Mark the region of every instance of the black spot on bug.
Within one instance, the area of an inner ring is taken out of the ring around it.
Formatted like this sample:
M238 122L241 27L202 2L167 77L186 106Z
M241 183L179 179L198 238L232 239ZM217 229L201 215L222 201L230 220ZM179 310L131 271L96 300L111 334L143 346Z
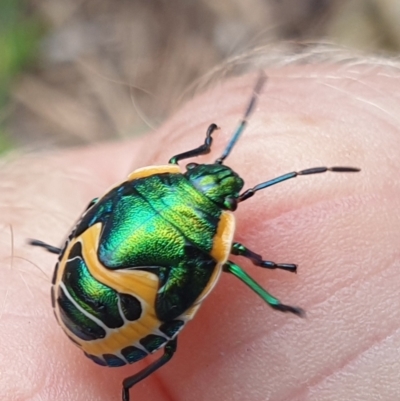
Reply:
M121 350L121 353L126 359L129 363L133 363L138 361L142 359L148 355L147 353L140 349L134 346L128 346Z
M103 357L106 362L107 366L112 367L118 367L126 365L126 362L124 361L120 358L112 354L104 354Z
M119 296L121 304L121 308L126 319L130 321L134 321L139 319L142 313L142 307L140 302L136 297L126 294L119 294Z
M151 353L157 350L164 345L167 341L168 340L163 337L151 334L147 336L140 340L140 344L150 353Z
M68 255L68 259L72 259L78 257L82 259L83 259L82 252L82 246L80 242L76 242L71 249Z
M170 338L174 337L175 334L183 327L184 323L183 321L179 320L175 320L173 321L164 323L160 326L159 330L165 334Z
M97 364L103 366L107 366L106 362L100 358L96 356L88 354L89 353L84 352L85 356L87 357Z

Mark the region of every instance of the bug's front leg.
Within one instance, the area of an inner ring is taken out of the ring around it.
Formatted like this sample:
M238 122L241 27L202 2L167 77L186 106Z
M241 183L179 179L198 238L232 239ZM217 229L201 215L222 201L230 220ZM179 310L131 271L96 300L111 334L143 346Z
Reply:
M164 365L171 359L175 352L177 348L177 337L167 343L164 348L164 354L157 360L142 370L135 374L129 377L125 378L123 382L122 397L123 401L130 401L129 391L133 386L150 375Z
M29 239L28 242L29 245L45 248L44 249L51 253L59 255L61 252L61 248L53 246L44 242L40 240L33 239Z
M217 125L216 124L212 124L208 127L205 140L203 145L202 145L197 148L179 154L172 157L169 161L170 164L178 164L179 161L185 159L192 157L195 157L201 155L207 154L210 152L213 138L212 139L212 134L215 130L219 129Z
M252 261L253 265L259 266L263 268L274 269L280 269L296 273L297 268L297 264L277 263L272 261L264 260L263 261L262 256L250 250L242 244L238 242L233 242L231 252L233 255L237 255L245 257Z

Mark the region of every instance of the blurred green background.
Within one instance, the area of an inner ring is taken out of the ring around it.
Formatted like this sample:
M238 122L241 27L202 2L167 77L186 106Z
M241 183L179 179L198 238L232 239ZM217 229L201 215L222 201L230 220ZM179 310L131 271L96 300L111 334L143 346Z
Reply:
M14 145L10 134L7 129L7 118L13 115L9 108L12 86L15 79L32 65L37 57L40 40L44 32L43 26L37 16L29 10L28 6L20 1L14 0L2 0L0 3L0 152L3 152Z
M178 0L115 1L111 0L46 0L40 1L0 0L0 152L18 148L39 149L78 145L108 139L126 137L147 131L158 125L172 112L214 71L223 71L222 63L254 48L277 43L284 43L286 51L302 52L297 43L320 41L331 42L370 52L397 55L400 48L400 2L396 0L245 0L200 0L196 1Z

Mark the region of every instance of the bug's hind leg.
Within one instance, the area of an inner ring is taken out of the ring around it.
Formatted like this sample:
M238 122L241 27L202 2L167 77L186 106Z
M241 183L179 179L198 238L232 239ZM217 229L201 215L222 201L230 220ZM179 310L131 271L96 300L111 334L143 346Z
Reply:
M123 380L122 399L124 401L130 401L129 391L133 386L150 375L151 374L164 365L171 359L175 352L177 348L177 337L167 343L164 348L164 354L157 360L145 368L134 375L133 375Z
M206 133L206 137L203 145L200 146L196 148L179 154L172 157L169 161L170 164L178 164L179 161L185 159L192 157L195 157L201 155L210 153L213 138L212 137L212 133L219 128L216 124L211 124L208 128Z
M224 271L232 274L242 281L245 284L249 287L258 295L273 308L279 310L283 312L289 312L297 315L303 317L305 313L301 308L283 304L278 299L274 297L270 294L264 289L241 268L241 267L230 261L227 261L223 267Z
M253 265L259 266L263 268L274 269L280 269L296 273L297 265L293 264L280 263L276 263L272 261L264 260L263 261L262 256L250 250L242 244L237 242L233 242L231 252L233 255L237 255L245 257L252 261Z

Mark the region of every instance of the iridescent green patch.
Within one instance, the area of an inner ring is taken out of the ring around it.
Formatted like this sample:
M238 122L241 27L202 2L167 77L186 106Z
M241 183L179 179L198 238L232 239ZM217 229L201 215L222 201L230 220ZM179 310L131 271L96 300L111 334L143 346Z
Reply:
M209 254L213 245L213 239L218 225L221 209L198 191L181 174L160 174L124 183L112 190L102 198L86 214L76 228L75 235L77 236L95 223L102 223L102 233L99 245L99 259L106 267L111 269L128 268L144 266L173 266L188 256L185 252L187 242L205 254Z
M106 333L104 329L97 324L78 309L68 298L62 289L60 287L59 295L57 300L61 319L66 327L75 335L85 341L96 340L105 337Z
M71 249L70 257L66 263L63 274L63 281L69 293L79 306L93 316L99 319L109 328L118 328L123 326L124 322L118 307L119 295L116 291L96 280L90 273L81 253L82 249L79 241Z
M197 147L174 156L169 161L169 166L155 166L133 172L128 180L117 186L103 196L91 202L67 240L77 243L71 248L67 244L61 249L34 239L32 245L40 246L59 255L70 252L60 259L64 262L55 268L54 284L58 268L63 268L61 282L54 285L58 298L54 305L54 291L51 300L67 329L75 334L82 349L102 349L103 357L86 355L100 365L120 366L137 361L163 347L164 354L144 368L123 381L122 401L129 401L129 389L167 363L176 351L179 332L187 321L193 317L206 293L205 289L211 289L218 277L217 268L236 277L274 309L303 316L303 309L282 303L270 294L238 265L230 260L230 255L246 258L261 269L280 269L295 273L297 266L292 263L276 263L263 257L243 244L230 241L234 234L234 220L231 214L240 204L261 190L296 177L330 172L355 172L360 170L352 167L319 167L291 172L260 183L242 192L244 182L237 173L224 164L243 131L266 79L261 73L242 119L221 155L211 164L188 163L183 174L177 165L180 161L210 153L213 133L218 127L214 123L208 127L204 143ZM91 268L84 259L80 242L85 249L84 255L97 256L100 265L94 266L99 277L112 277L111 282L119 289L128 287L125 281L129 274L129 290L121 293L96 280L90 273ZM142 317L137 323L129 323L127 330L118 330L128 320L132 322ZM106 326L114 328L109 337L102 341L108 330L103 330ZM158 278L158 285L152 279L150 272ZM117 274L109 270L127 270ZM147 273L142 277L135 269ZM154 312L159 322L154 325ZM92 340L96 340L94 345L86 343ZM89 230L95 223L97 229ZM100 233L98 237L90 235Z

